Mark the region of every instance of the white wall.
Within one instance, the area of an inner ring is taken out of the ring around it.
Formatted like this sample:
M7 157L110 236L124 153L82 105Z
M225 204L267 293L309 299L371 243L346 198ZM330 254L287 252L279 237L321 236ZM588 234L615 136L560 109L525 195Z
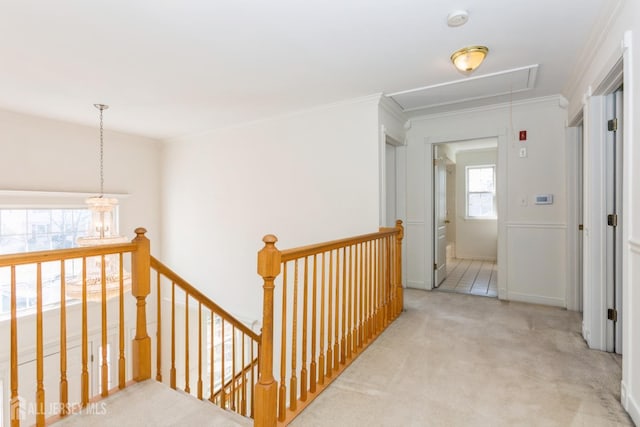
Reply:
M491 165L497 164L497 149L487 150L461 151L456 154L456 213L455 218L456 240L456 258L469 259L497 260L497 219L474 219L466 217L466 166Z
M262 282L256 272L257 252L263 247L262 236L274 233L279 239L277 246L282 249L375 231L379 227L380 191L379 154L380 148L378 95L320 108L309 111L170 141L165 147L163 159L163 224L164 259L171 267L227 310L248 319L259 319L262 311Z
M550 97L516 103L428 116L412 119L407 138L407 239L409 263L407 274L408 286L425 289L432 289L432 272L424 267L432 264L433 257L431 148L431 144L491 137L498 137L498 240L499 298L562 306L566 306L566 188L565 141L566 101L560 97ZM549 206L535 206L532 201L535 194L554 194L554 204ZM518 130L528 130L528 141L524 144L515 140ZM539 268L529 271L519 267L534 259ZM522 146L527 146L529 156L520 159L519 151Z
M624 210L622 218L623 236L623 350L621 396L622 403L636 424L640 423L640 323L640 293L637 288L640 278L640 178L637 173L640 168L640 150L634 137L640 134L640 122L637 118L637 105L640 100L640 84L636 78L640 65L640 3L633 0L619 0L617 12L608 20L605 32L594 33L587 46L587 54L576 64L575 73L570 79L566 92L570 101L569 108L571 118L579 115L592 93L597 92L599 87L618 60L623 59L624 75L624 167L623 190ZM589 213L585 211L585 248L590 244L589 221ZM590 138L597 137L590 132L589 126L585 126L585 147ZM587 289L585 289L585 322L589 311ZM585 285L594 279L589 276L590 270L585 268ZM585 265L599 260L586 259ZM586 187L586 204L590 195Z

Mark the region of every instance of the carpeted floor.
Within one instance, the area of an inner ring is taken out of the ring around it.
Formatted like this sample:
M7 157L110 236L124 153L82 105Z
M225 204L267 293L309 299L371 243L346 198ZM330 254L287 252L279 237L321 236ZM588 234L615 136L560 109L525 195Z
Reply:
M78 427L82 426L101 427L138 427L177 426L246 427L254 425L252 420L222 409L208 402L199 400L183 392L171 389L168 385L159 383L154 380L148 380L128 387L114 394L103 400L90 404L86 412L72 415L54 424L57 427Z
M406 312L290 425L298 427L327 426L407 427L412 426L599 426L634 425L619 403L621 368L620 356L587 349L580 333L580 314L560 309L457 294L406 290L405 297Z

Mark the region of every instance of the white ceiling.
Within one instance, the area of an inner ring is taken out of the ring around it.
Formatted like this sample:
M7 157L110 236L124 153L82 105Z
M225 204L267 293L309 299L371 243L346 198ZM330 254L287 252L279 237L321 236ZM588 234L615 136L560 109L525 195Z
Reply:
M512 95L516 99L560 93L599 16L606 15L619 0L306 0L153 0L57 0L3 1L0 10L0 108L90 125L97 125L97 112L91 104L104 102L112 107L105 113L105 128L160 138L169 138L292 112L317 105L378 93L392 93L465 79L449 64L450 53L463 46L481 44L490 47L490 54L473 77L539 64L535 88ZM464 27L451 28L446 25L447 14L454 9L468 9L470 20ZM446 85L449 97L465 93L454 85ZM424 111L437 111L461 106L450 103ZM504 98L483 98L485 103ZM466 105L478 105L478 99Z

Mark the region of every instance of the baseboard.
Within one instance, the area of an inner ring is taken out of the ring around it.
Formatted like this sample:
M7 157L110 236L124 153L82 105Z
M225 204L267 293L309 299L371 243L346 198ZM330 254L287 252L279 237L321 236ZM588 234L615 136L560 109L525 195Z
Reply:
M544 305L566 308L566 301L562 298L557 298L526 294L514 292L509 289L508 298L509 300Z
M640 425L640 406L633 396L627 392L627 389L624 382L621 382L621 401L625 409L630 416L633 421L636 425Z
M424 282L411 281L407 281L406 286L408 288L414 289L425 290L427 289Z

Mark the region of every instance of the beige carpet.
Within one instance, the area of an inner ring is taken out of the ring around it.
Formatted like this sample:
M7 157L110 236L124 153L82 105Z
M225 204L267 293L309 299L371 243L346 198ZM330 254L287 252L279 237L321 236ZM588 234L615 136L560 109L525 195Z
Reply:
M406 311L396 322L293 422L291 426L386 426L590 426L633 425L619 403L621 359L615 355L587 349L580 333L580 314L560 309L517 303L507 303L492 299L456 294L407 290L405 296Z
M252 420L222 409L210 403L201 401L180 391L173 390L168 386L152 380L148 380L123 389L103 400L91 404L89 408L94 414L78 414L70 416L54 424L57 427L77 427L84 426L99 427L186 426L205 426L230 427L253 426Z

